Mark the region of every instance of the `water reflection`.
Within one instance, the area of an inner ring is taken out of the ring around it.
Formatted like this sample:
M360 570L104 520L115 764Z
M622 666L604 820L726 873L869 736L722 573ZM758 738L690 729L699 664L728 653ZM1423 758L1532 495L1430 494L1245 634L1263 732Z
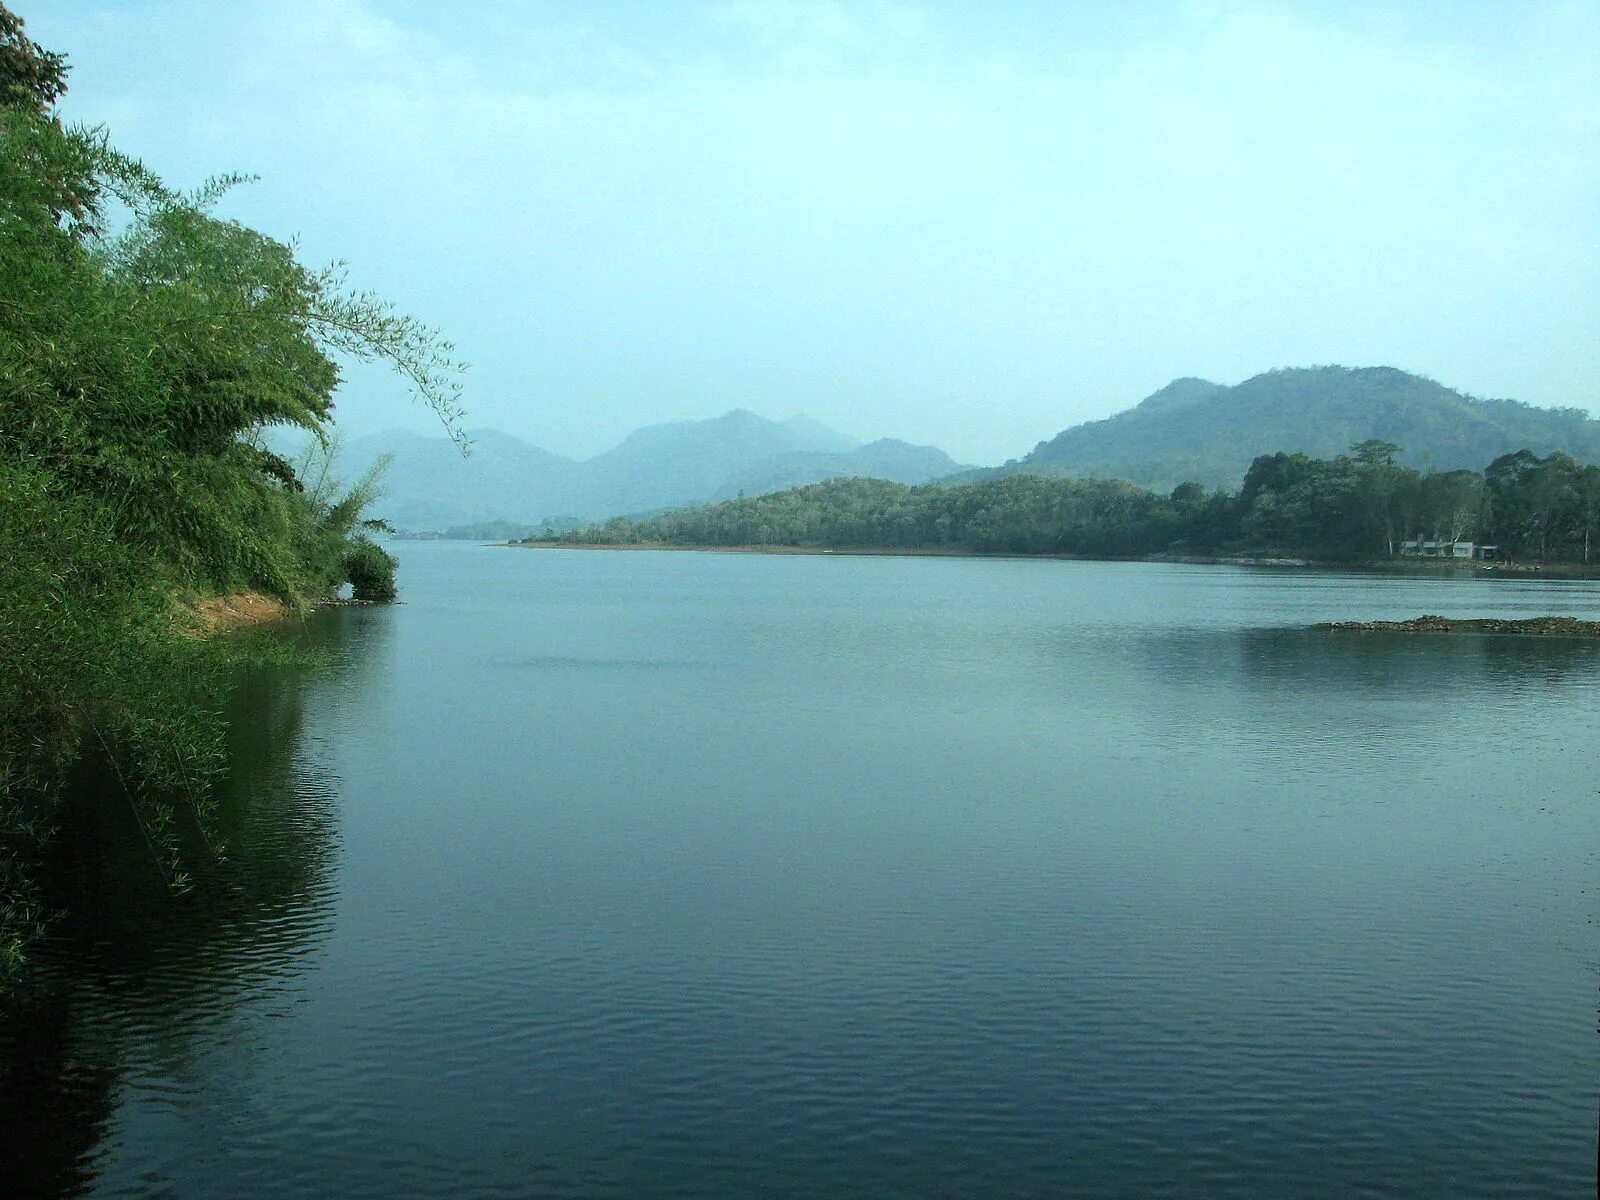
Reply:
M1241 660L1248 671L1261 677L1286 674L1304 678L1309 664L1316 660L1314 678L1329 679L1357 687L1437 689L1445 679L1457 687L1469 684L1497 685L1534 682L1557 683L1573 679L1590 680L1600 659L1600 642L1594 639L1460 633L1432 634L1298 630L1248 630L1241 636Z
M111 1120L113 1087L117 1078L115 1053L77 1024L71 997L64 988L44 988L11 998L0 1012L0 1177L9 1195L27 1197L81 1194L93 1178L91 1157Z
M1055 632L1051 653L1069 666L1130 660L1170 685L1218 688L1229 682L1267 683L1290 680L1307 689L1436 689L1445 682L1455 687L1471 684L1590 682L1600 661L1600 639L1467 634L1360 633L1291 628L1139 630L1135 635L1119 630L1088 640L1079 629L1063 628Z
M1600 642L1594 639L1456 634L1348 633L1289 628L1140 631L1136 637L1119 634L1088 643L1080 634L1064 630L1050 654L1061 679L1072 680L1107 673L1107 664L1137 666L1143 698L1156 698L1172 719L1210 719L1223 707L1245 702L1269 722L1289 717L1282 706L1304 701L1322 705L1342 700L1350 705L1345 718L1368 718L1379 727L1393 720L1397 707L1432 701L1409 710L1407 718L1427 726L1449 724L1459 717L1437 701L1471 695L1475 705L1541 692L1590 687L1600 666Z
M309 646L336 654L333 666L260 668L243 671L229 702L231 772L218 791L217 825L228 856L200 866L192 893L174 897L167 890L112 779L85 778L49 888L64 919L37 953L29 987L0 1011L0 1183L7 1195L74 1195L92 1189L105 1142L115 1140L113 1111L136 1075L184 1079L197 1055L196 1038L240 1008L275 1002L329 932L338 839L337 778L305 745L305 717L323 690L353 685L387 654L387 615L353 610L318 615L296 634Z

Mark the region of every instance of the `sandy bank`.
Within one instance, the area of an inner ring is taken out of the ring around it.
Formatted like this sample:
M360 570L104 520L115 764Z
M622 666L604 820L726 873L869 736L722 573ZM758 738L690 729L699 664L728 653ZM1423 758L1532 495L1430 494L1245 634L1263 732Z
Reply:
M225 596L204 598L190 603L179 602L174 610L173 627L179 634L192 637L209 637L241 629L281 623L304 615L308 611L340 607L364 607L379 603L374 601L336 598L310 602L306 609L297 611L276 598L257 591L246 591Z
M256 591L248 591L224 596L203 598L192 604L180 604L174 618L175 629L188 636L206 637L242 628L284 621L292 615L289 607L275 598Z

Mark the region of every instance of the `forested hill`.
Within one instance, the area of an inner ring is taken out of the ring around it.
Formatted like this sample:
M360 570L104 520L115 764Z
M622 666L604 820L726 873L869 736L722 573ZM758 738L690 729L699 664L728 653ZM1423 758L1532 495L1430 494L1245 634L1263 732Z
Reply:
M560 539L551 535L534 541L625 545L769 546L1132 557L1160 554L1286 554L1345 560L1391 555L1408 539L1456 542L1475 539L1495 544L1506 558L1587 563L1600 559L1600 469L1558 451L1541 458L1524 449L1498 457L1482 469L1423 473L1395 464L1396 445L1371 439L1330 460L1280 453L1257 456L1234 493L1186 483L1164 495L1123 481L1012 475L964 485L908 486L871 478L841 479L763 496L675 511L638 524L619 518Z
M1399 463L1424 470L1479 469L1502 454L1526 448L1541 456L1560 449L1588 462L1600 459L1600 421L1575 408L1541 409L1514 401L1473 399L1429 379L1389 367L1355 368L1331 366L1270 371L1230 387L1190 378L1175 381L1124 413L1067 429L999 471L1091 478L1120 478L1163 491L1190 480L1212 487L1236 486L1262 446L1327 458L1346 452L1351 445L1375 438L1403 446Z

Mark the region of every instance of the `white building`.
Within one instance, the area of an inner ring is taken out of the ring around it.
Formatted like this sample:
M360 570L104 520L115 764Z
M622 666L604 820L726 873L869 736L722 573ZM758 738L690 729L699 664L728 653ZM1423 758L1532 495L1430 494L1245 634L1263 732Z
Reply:
M1475 543L1468 541L1438 541L1417 539L1403 541L1400 546L1400 555L1410 557L1461 559L1469 560L1478 557L1475 552Z

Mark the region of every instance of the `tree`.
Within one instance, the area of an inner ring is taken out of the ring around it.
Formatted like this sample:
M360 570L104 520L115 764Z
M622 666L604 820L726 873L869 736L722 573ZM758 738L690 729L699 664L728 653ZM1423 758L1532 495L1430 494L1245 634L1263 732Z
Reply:
M1393 461L1402 448L1394 443L1372 438L1352 446L1358 473L1362 507L1367 524L1377 535L1387 553L1392 555L1395 550L1396 531L1404 527L1398 500L1409 478L1416 474L1396 467Z
M97 495L112 504L118 535L145 547L197 586L262 588L292 601L301 585L281 463L248 444L252 434L271 425L294 425L325 438L339 376L333 353L390 360L461 442L458 373L448 342L368 294L349 291L339 265L315 271L298 264L290 247L207 211L236 179L219 179L192 196L178 195L92 134L66 130L23 110L0 114L0 372L0 437L26 460L49 470L63 486ZM102 232L107 195L122 199L133 215L116 233ZM62 219L61 194L86 197L82 218Z
M0 106L28 109L40 115L46 115L66 88L66 60L64 55L47 51L26 37L23 21L0 3Z
M1402 448L1394 443L1375 438L1371 438L1351 446L1351 450L1357 462L1365 467L1388 467L1393 465L1395 457L1400 453Z
M1530 480L1534 527L1537 533L1540 558L1548 556L1552 536L1559 541L1564 535L1571 536L1578 522L1580 468L1571 455L1563 451L1555 451L1540 461Z
M1352 459L1317 460L1302 454L1279 453L1254 459L1241 491L1241 532L1260 548L1296 549L1345 557L1361 552L1364 543L1371 541L1371 523L1364 518L1360 476Z
M1528 448L1502 455L1493 460L1484 471L1492 527L1498 540L1514 553L1522 553L1535 533L1535 512L1531 492L1531 481L1539 466L1539 459Z
M1482 474L1467 470L1431 473L1421 479L1417 532L1429 532L1434 539L1453 542L1465 540L1474 534L1481 520L1485 487Z
M1577 482L1577 511L1582 537L1582 561L1586 564L1591 561L1591 550L1594 534L1600 526L1600 466L1588 465L1583 467Z

